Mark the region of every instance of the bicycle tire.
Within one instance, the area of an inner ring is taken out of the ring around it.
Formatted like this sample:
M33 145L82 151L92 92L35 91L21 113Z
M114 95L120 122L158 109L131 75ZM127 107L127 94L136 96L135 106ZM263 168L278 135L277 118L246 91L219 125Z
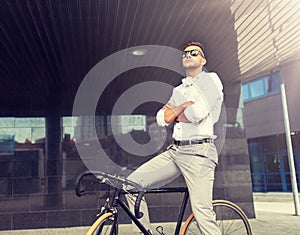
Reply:
M118 223L115 217L112 212L107 212L99 217L93 224L88 231L86 235L118 235Z
M252 235L252 230L251 225L246 215L240 207L233 203L229 201L225 200L213 200L213 207L216 214L217 223L221 231L221 235L244 235L242 234L248 235ZM193 213L188 217L188 218L184 224L181 234L182 235L203 234L199 230L198 226Z

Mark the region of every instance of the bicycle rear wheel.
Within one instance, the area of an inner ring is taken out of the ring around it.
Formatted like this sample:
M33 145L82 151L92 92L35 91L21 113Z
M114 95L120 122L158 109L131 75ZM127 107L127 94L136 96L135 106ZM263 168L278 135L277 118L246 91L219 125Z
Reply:
M217 223L221 231L221 235L252 235L252 231L251 226L246 215L240 207L233 203L225 200L213 200L213 207L216 214ZM198 227L198 225L192 213L188 218L183 227L181 234L182 235L202 234Z
M118 235L118 224L117 220L114 215L110 212L107 212L99 217L93 224L90 228L86 235Z

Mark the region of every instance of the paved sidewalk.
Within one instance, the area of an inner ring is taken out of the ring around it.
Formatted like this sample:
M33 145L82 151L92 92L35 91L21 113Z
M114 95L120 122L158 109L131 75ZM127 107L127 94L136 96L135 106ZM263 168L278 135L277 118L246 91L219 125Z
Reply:
M286 234L291 235L300 235L300 216L294 216L295 211L292 196L292 194L276 193L259 194L254 193L254 203L256 215L256 219L251 219L250 221L252 225L254 235L282 235ZM48 229L23 230L7 231L0 231L0 235L51 235L84 235L88 228L86 227L76 227L72 228ZM162 224L166 235L172 235L174 230L174 224L170 223L166 224ZM122 225L119 235L132 235L130 231L130 225Z
M252 225L254 235L281 235L285 234L292 235L300 235L300 216L295 216L295 211L293 201L271 202L255 201L254 205L256 214L256 219L251 219L250 221Z

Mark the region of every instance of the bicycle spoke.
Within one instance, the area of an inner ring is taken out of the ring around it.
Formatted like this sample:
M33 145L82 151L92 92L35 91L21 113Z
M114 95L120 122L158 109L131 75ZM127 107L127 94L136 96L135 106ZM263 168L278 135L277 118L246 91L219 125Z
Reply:
M223 234L229 235L230 234L238 234L240 235L245 234L249 234L248 228L246 227L243 216L239 213L237 209L230 205L221 204L214 207L217 215L217 222Z
M213 203L214 210L216 214L216 219L222 235L252 235L251 227L245 214L239 207L232 203L224 200L218 200ZM199 229L193 214L188 218L188 219L185 225L181 234L188 235L195 235L195 234L199 235Z

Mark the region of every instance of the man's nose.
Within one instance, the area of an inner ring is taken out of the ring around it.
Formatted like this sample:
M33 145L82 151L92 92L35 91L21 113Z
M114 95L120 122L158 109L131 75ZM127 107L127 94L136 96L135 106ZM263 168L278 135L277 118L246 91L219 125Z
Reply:
M186 52L186 57L191 57L191 52Z

